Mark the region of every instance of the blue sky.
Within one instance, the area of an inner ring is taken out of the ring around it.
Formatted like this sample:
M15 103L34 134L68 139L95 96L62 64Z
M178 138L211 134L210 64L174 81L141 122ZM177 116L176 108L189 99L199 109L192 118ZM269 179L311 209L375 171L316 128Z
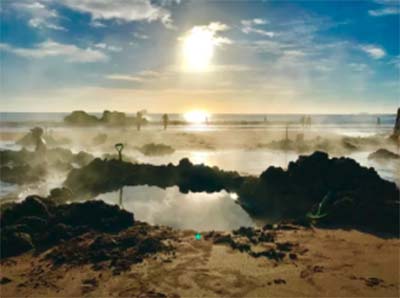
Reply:
M195 109L202 109L211 112L244 113L322 113L393 112L400 104L399 72L400 68L399 30L400 2L388 0L361 1L251 1L97 0L29 0L5 1L1 2L1 30L0 51L1 73L0 111L69 111L79 109L94 111L112 109L132 112L143 109L153 112L183 112ZM187 66L185 44L193 32L203 32L212 43L212 55L206 56L202 42L192 45L189 55L193 63L207 63L198 69Z

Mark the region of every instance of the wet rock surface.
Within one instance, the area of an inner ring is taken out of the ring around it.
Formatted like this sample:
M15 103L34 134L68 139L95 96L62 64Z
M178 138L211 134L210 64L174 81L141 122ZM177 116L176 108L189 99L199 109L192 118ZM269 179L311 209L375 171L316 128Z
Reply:
M94 157L90 154L82 151L76 154L72 153L70 150L62 148L54 148L46 150L45 154L24 149L19 151L7 150L0 150L0 179L5 182L19 184L32 183L44 180L49 171L49 170L68 171L75 166L82 166L86 165L92 161Z
M187 159L182 159L177 166L171 164L159 166L148 164L134 164L122 161L114 160L106 160L96 159L85 167L81 169L75 169L70 172L64 184L77 194L87 194L90 196L118 189L122 186L129 185L152 185L164 188L177 185L182 193L201 191L214 192L224 190L233 190L242 183L243 179L237 172L231 172L223 171L215 167L213 168L203 165L194 165Z
M20 254L32 249L40 250L47 247L92 231L114 233L133 225L134 223L134 218L132 213L122 210L117 206L108 205L101 201L89 201L82 203L75 203L67 205L56 205L50 200L34 196L29 196L23 202L13 204L1 212L0 222L1 226L1 257L3 258Z
M212 231L204 234L204 239L212 242L217 245L227 245L232 249L240 252L245 253L254 258L265 258L278 263L284 261L292 261L297 260L298 256L305 254L308 250L296 243L288 241L282 242L278 241L280 231L285 231L284 226L275 225L270 229L269 227L261 229L249 227L242 227L229 233L218 232ZM290 225L297 230L306 228L300 226Z
M379 160L385 160L400 159L400 155L386 149L380 149L372 153L368 156L368 159Z
M143 154L147 156L158 156L167 155L171 154L175 152L175 149L169 145L161 144L149 143L151 144L147 144L139 148L139 151Z
M55 247L44 255L44 259L51 261L54 266L62 266L60 265L74 266L91 265L92 269L96 271L106 268L111 268L115 276L124 271L129 270L131 265L140 263L146 258L159 253L171 254L175 248L168 241L175 238L171 229L163 227L153 227L145 223L137 222L132 226L116 234L110 234L90 232L74 238Z
M96 159L84 168L71 170L64 184L77 194L82 195L92 196L105 192L116 190L125 185L151 185L164 188L177 185L181 192L214 192L224 190L237 193L239 197L238 201L243 208L254 217L277 220L305 221L307 213L315 211L327 194L332 194L328 204L324 204L325 212L324 217L313 223L348 226L369 229L380 232L399 233L399 190L394 183L382 179L373 168L362 167L355 160L348 158L331 158L325 153L318 151L308 156L300 156L298 160L290 163L287 170L276 167L270 167L258 177L246 176L241 176L236 172L223 171L216 167L210 167L203 165L194 165L187 159L182 159L178 165L157 166L146 164L134 164L113 160L107 160Z

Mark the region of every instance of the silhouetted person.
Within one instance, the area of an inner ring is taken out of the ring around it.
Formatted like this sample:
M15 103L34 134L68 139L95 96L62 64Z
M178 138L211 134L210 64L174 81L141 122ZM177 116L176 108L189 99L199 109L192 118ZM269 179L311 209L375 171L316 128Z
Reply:
M307 116L306 119L306 125L309 127L311 127L311 121L312 123L311 116Z
M303 128L304 128L306 124L307 118L306 116L302 116L300 120L300 122Z
M393 136L398 137L400 137L400 108L398 108L397 113L397 115L394 128L393 132Z
M289 139L288 132L289 128L289 124L286 124L285 133L285 141L287 142Z
M381 121L380 117L377 117L377 126L379 127L381 125Z
M46 143L42 136L44 132L42 128L40 127L36 127L30 130L34 139L35 145L35 152L41 153L42 154L46 153L47 149Z
M164 129L165 131L167 128L169 123L169 119L168 114L164 114L162 117Z
M140 112L137 112L136 118L137 130L140 131L142 123L143 117L143 116L142 112L138 111Z

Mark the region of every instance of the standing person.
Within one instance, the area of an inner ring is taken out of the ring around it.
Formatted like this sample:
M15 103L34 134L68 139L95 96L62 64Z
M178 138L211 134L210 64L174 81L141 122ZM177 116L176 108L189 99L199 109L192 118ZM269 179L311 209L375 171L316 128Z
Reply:
M41 127L36 127L30 130L34 139L35 145L35 152L42 154L45 154L47 150L46 142L45 141L42 136L43 136L44 131L43 130Z
M400 136L400 108L398 108L397 113L397 114L394 127L393 131L393 135L396 136Z
M136 117L137 130L140 131L142 123L143 117L142 112L140 111L138 111Z
M379 128L381 124L381 120L380 117L377 117L377 125Z
M164 130L166 130L169 123L169 118L168 114L164 114L162 117L163 121Z

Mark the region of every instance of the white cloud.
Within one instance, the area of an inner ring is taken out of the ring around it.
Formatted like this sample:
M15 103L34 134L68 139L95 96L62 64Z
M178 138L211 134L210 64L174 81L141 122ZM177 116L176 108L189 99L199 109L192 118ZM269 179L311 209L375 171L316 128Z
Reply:
M400 2L397 0L376 0L375 2L381 6L380 8L371 10L368 11L369 15L376 17L391 15L396 15L400 14Z
M395 15L400 14L400 10L399 7L387 7L385 8L373 10L369 10L368 13L372 16L376 17L390 15Z
M241 21L242 27L242 32L246 34L253 33L255 33L261 35L270 37L274 37L275 33L271 31L267 31L259 28L256 26L264 25L268 23L265 19L254 18L256 19L247 20L243 20Z
M393 65L398 68L400 69L400 55L396 56L389 61L389 64Z
M373 45L364 45L359 48L366 53L371 57L374 59L379 59L383 58L386 54L386 52L381 47Z
M106 0L63 0L59 2L72 9L85 13L89 13L94 21L115 19L128 22L133 21L146 21L150 22L159 20L167 27L171 27L172 25L171 15L169 11L162 7L154 4L149 0L112 0L114 1Z
M136 32L134 32L133 35L135 38L140 39L148 39L149 37L147 35Z
M107 75L106 78L112 80L130 81L137 82L142 82L143 80L144 79L138 76L134 76L122 74L110 74L112 75Z
M138 82L142 82L162 76L160 75L162 74L156 71L148 70L144 70L134 75L128 74L112 74L104 76L108 79L113 80L127 81Z
M106 27L106 25L99 21L95 20L91 20L90 25L91 26L95 28L101 28Z
M99 62L108 60L108 57L101 51L89 48L83 49L71 44L63 44L55 42L51 40L47 40L47 41L40 43L33 48L18 48L11 46L7 44L0 44L0 49L6 51L13 53L18 56L30 58L35 58L39 59L49 57L63 57L69 62L85 63L88 62Z
M94 45L94 47L106 50L113 52L121 52L122 50L122 48L120 47L109 45L108 45L105 43L98 43Z
M18 11L28 14L30 18L28 22L29 26L34 28L45 29L50 29L54 30L67 31L67 29L57 24L59 16L55 10L50 9L41 3L39 2L21 2L23 1L12 4Z

